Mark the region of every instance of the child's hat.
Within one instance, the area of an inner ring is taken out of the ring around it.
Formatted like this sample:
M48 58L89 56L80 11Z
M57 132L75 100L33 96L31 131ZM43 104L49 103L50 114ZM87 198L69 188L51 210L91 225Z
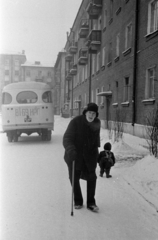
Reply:
M109 152L111 149L111 143L107 142L104 146L104 150L108 150Z

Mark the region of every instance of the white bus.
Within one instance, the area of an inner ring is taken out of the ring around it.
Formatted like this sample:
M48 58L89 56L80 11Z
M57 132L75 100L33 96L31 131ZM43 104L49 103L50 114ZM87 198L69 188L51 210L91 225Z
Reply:
M40 135L43 141L51 141L51 133L54 128L54 114L53 97L52 90L49 85L45 83L33 82L19 82L17 83L12 83L7 85L3 88L2 95L2 127L4 132L6 132L9 142L17 142L19 136L23 133L29 135L36 132Z

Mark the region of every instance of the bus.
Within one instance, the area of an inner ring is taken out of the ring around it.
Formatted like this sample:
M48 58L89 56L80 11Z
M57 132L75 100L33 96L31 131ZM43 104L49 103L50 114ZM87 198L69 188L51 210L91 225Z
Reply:
M12 83L7 85L3 88L2 95L2 129L6 134L9 142L17 142L22 133L29 135L36 132L40 136L43 141L51 141L52 130L54 130L54 114L53 97L53 93L51 88L48 84L39 82L19 82L17 83Z

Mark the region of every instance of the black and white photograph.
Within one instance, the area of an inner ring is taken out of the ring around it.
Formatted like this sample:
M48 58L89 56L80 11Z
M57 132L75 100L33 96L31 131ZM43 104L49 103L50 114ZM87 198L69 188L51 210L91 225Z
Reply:
M0 0L0 240L158 240L158 0Z

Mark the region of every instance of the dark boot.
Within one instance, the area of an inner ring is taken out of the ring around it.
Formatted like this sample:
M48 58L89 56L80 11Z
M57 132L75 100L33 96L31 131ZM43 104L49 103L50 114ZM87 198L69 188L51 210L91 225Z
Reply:
M106 169L106 178L111 178L113 176L111 175L110 174L110 168Z

